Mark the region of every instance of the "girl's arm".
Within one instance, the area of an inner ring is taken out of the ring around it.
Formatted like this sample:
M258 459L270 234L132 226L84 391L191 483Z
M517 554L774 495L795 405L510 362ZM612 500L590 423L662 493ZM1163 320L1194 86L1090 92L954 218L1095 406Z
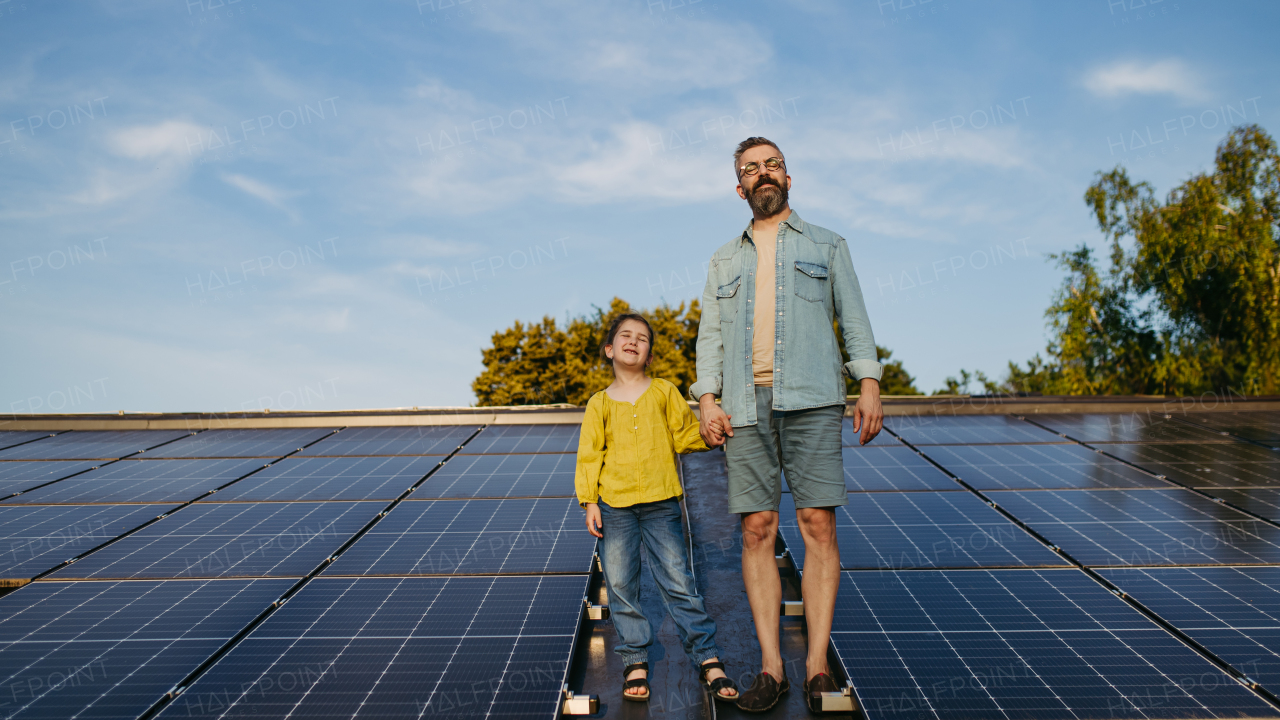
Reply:
M602 409L598 396L593 396L588 402L582 423L575 472L575 488L577 497L581 506L599 502L599 485L600 475L603 464L603 453L605 445L605 436Z
M699 422L686 401L673 384L666 383L666 398L667 424L672 436L675 452L681 454L705 451L709 449L699 433Z

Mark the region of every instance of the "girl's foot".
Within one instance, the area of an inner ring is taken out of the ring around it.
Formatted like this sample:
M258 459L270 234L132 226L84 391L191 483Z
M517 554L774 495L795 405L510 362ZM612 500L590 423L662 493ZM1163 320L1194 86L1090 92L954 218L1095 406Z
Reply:
M647 680L648 662L630 664L624 668L624 688L623 693L624 699L634 701L648 701L650 694L650 689Z
M727 700L734 700L738 695L736 684L725 675L724 664L714 657L701 664L700 679L718 699Z

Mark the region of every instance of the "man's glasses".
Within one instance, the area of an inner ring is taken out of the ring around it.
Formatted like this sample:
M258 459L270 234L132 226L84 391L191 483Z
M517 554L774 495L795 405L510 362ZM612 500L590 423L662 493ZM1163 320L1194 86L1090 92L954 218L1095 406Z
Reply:
M768 171L773 172L785 167L784 161L777 157L773 157L766 160L762 163L750 162L745 165L740 167L740 176L752 176L758 173L762 166Z

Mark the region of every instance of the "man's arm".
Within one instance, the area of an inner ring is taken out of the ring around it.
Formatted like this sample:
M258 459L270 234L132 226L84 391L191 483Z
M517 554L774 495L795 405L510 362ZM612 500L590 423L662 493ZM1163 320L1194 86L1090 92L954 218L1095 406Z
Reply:
M854 410L854 430L861 433L860 442L866 445L882 430L883 412L879 395L879 383L883 368L877 358L875 342L862 294L846 240L841 238L835 249L832 265L832 288L835 312L843 335L842 341L851 360L844 365L845 372L860 383L860 395Z
M699 401L700 411L699 433L709 447L723 446L725 433L732 435L729 418L714 400L722 392L724 352L719 314L720 308L716 293L717 288L714 261L708 268L707 278L702 297L702 304L696 348L696 370L697 380L690 388L690 396Z

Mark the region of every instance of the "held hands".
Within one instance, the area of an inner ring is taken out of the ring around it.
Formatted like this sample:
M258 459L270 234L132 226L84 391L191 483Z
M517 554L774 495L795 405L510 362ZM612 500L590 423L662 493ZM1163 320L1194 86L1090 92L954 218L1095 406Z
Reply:
M721 446L726 442L726 437L733 437L733 429L730 423L731 416L727 415L720 406L716 404L714 395L708 392L699 398L700 415L699 432L709 449Z
M862 378L861 383L861 392L854 409L853 420L853 429L856 434L860 431L860 444L865 445L873 440L883 427L883 411L880 398L879 385L878 381L872 378Z
M588 503L586 506L586 525L590 534L598 538L602 538L602 518L598 503Z

